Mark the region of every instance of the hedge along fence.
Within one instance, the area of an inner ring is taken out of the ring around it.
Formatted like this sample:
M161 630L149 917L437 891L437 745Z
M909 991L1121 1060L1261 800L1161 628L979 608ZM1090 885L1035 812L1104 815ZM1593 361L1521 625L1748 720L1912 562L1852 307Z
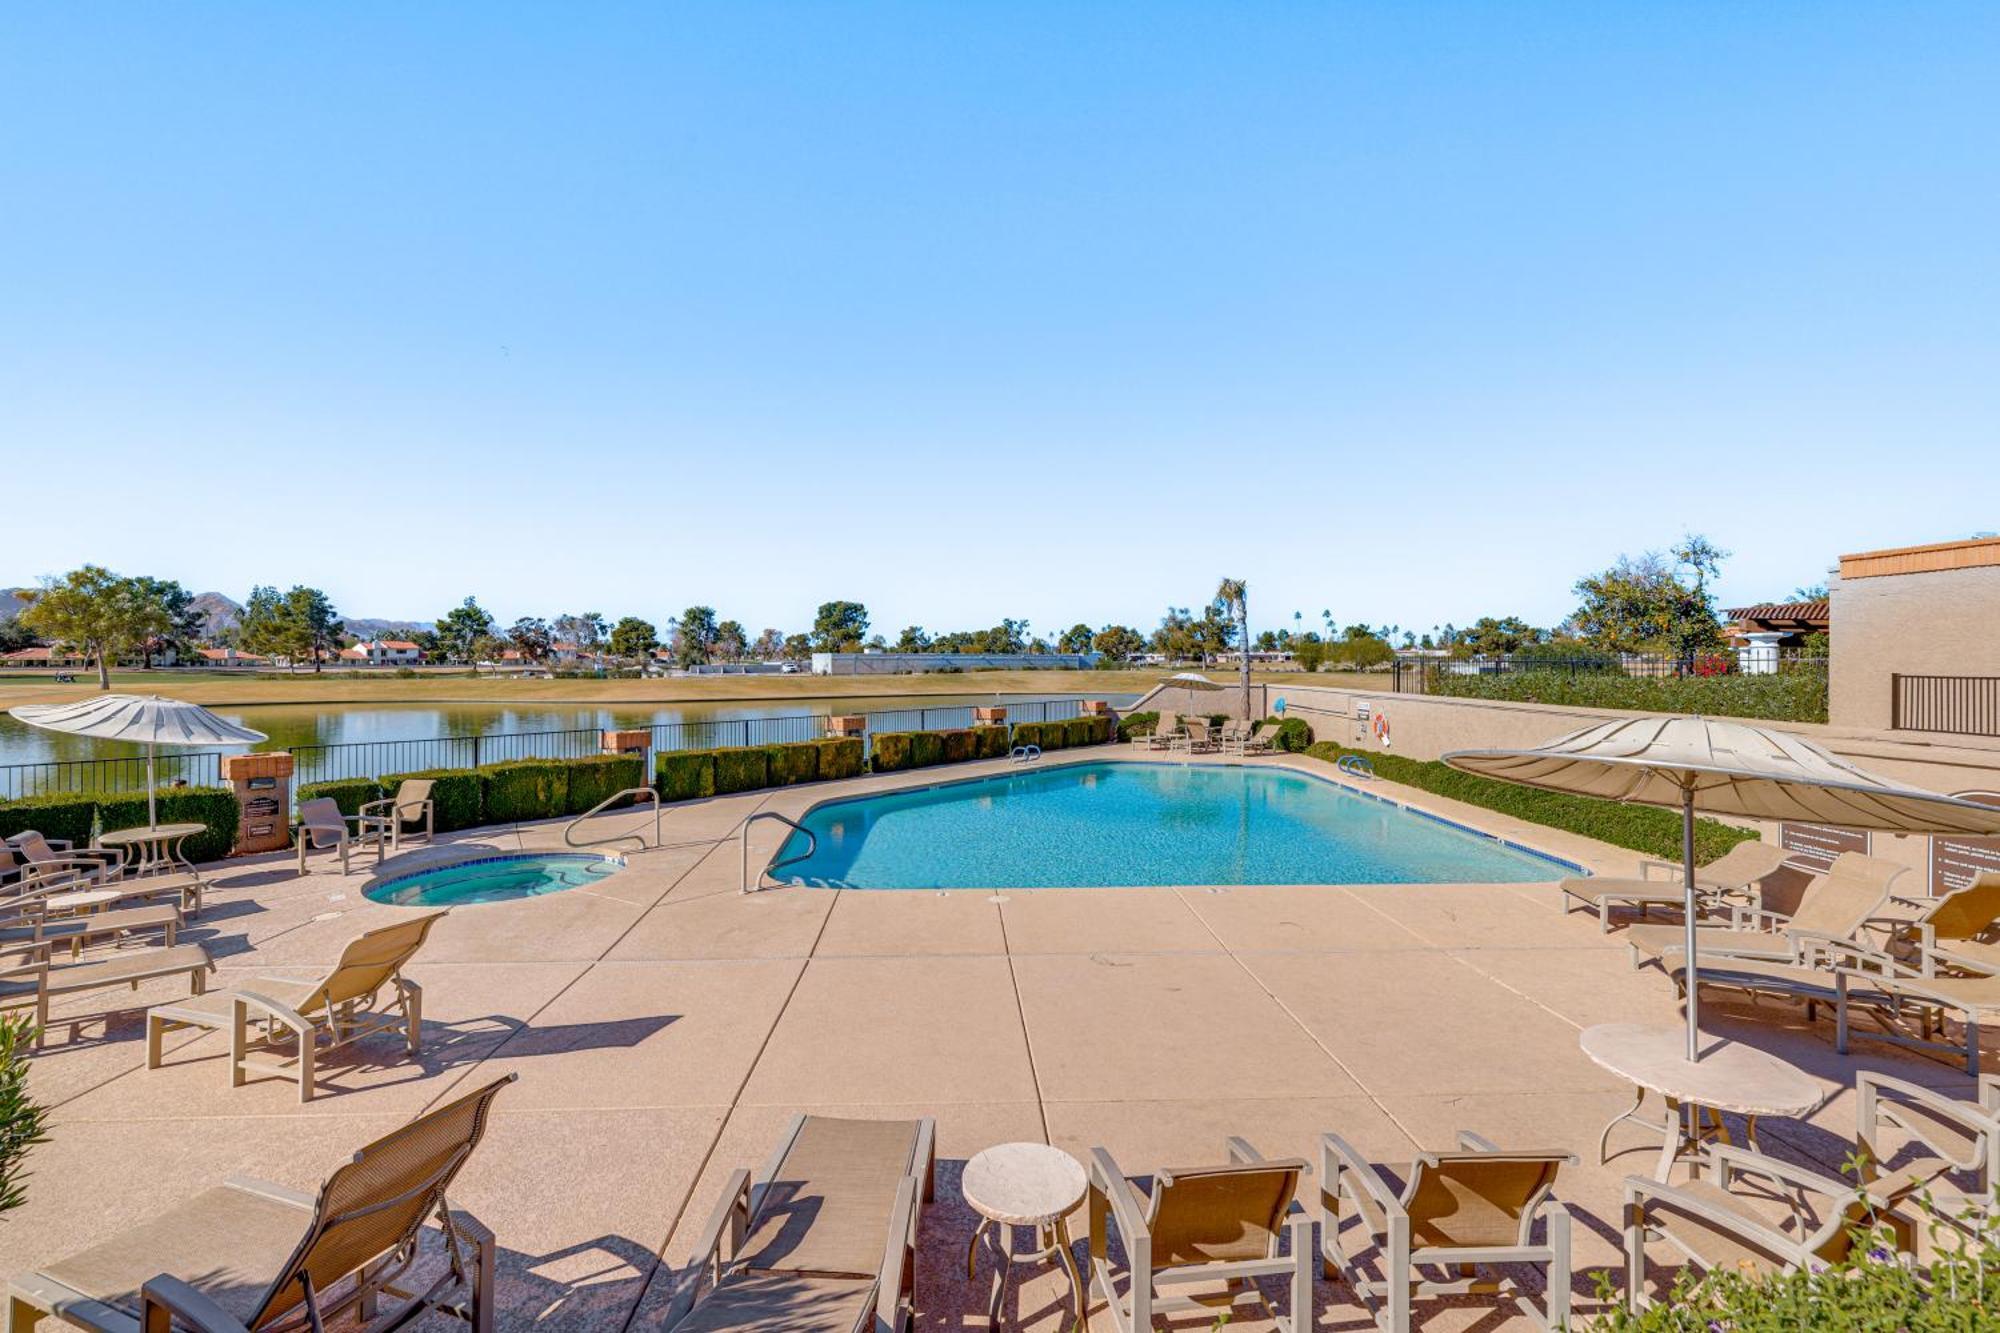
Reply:
M617 792L644 785L644 763L639 757L604 755L565 760L519 760L471 769L432 770L390 775L380 780L344 780L300 785L297 795L300 801L324 797L333 799L345 815L357 813L363 804L394 795L404 780L431 780L436 830L446 832L485 825L545 819L585 813Z
M864 746L860 737L842 737L755 747L726 747L709 750L664 751L655 753L655 786L663 802L676 802L757 789L856 777L865 771Z
M1816 667L1799 666L1771 674L1668 677L1635 677L1611 673L1570 674L1555 670L1524 670L1487 676L1439 672L1427 682L1428 694L1568 706L1820 723L1828 721L1829 673Z
M0 802L0 838L34 829L49 838L69 841L80 849L89 846L94 823L105 831L145 826L149 820L145 794L64 793ZM158 823L202 823L204 832L191 836L182 844L182 853L193 862L219 861L233 850L239 819L239 808L232 790L212 787L176 787L159 789L154 797Z
M1110 742L1114 734L1114 722L1107 714L1051 722L1015 724L1012 728L996 725L941 732L883 732L873 735L872 767L875 772L901 771L970 760L1004 758L1014 746L1035 745L1045 751Z
M1420 761L1389 753L1350 749L1331 742L1318 742L1304 752L1311 757L1332 763L1349 754L1368 758L1379 777L1435 794L1677 863L1682 855L1683 816L1677 811L1552 792L1472 775L1435 761ZM1707 819L1696 820L1696 854L1698 863L1707 864L1742 842L1757 840L1758 832Z

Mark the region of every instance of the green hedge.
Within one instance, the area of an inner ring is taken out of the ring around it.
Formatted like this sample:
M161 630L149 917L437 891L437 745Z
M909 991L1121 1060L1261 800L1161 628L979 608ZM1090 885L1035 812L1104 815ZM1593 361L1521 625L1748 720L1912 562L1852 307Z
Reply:
M976 757L977 741L970 729L954 729L941 733L943 763L969 762Z
M525 759L483 766L479 769L483 822L490 824L509 823L553 817L568 810L569 763L557 760Z
M1535 789L1461 772L1440 762L1414 760L1391 753L1351 749L1329 742L1315 743L1304 753L1332 764L1348 753L1366 757L1380 778L1677 863L1681 855L1682 815L1665 808L1625 804ZM1699 818L1696 829L1697 862L1707 864L1740 843L1757 839L1758 832Z
M818 742L779 743L768 747L768 763L769 785L776 787L816 781L819 776L820 755Z
M332 799L344 815L353 815L359 813L361 806L381 798L383 794L382 786L373 779L341 779L313 783L301 784L296 790L296 798L300 804L315 799Z
M861 775L865 770L865 746L861 737L840 737L822 739L814 743L818 749L818 778L823 781L846 779ZM996 728L1004 733L1005 728Z
M1130 741L1139 736L1151 735L1157 730L1160 714L1156 711L1145 711L1129 714L1119 719L1116 725L1116 737L1121 741Z
M181 845L181 854L195 863L217 861L229 856L234 846L241 811L233 791L224 787L183 787L160 789L156 796L155 807L158 823L199 823L206 826L206 831L186 839ZM147 798L141 792L99 798L97 814L102 829L108 831L143 826L148 822Z
M945 745L942 733L931 731L918 731L910 734L910 766L916 768L935 766L945 761Z
M33 830L50 839L68 841L80 849L89 845L97 797L91 794L59 793L11 800L0 805L0 839Z
M1107 743L1113 735L1113 723L1109 715L1089 715L1072 719L1065 723L1066 740L1067 746L1074 747Z
M1010 740L1009 729L1003 724L972 727L970 734L974 737L974 758L981 759L1006 758L1010 752Z
M584 814L619 791L642 786L645 780L643 757L635 755L602 755L568 761L568 797L566 814Z
M483 781L480 771L471 769L431 769L387 775L380 780L385 793L393 795L405 779L426 779L433 782L432 794L436 831L441 833L475 827L487 821L483 805Z
M915 733L905 732L881 732L873 735L870 762L873 771L879 773L905 770L913 766L912 741Z
M1435 695L1583 707L1824 723L1828 717L1828 674L1821 669L1801 668L1764 675L1728 675L1713 677L1654 678L1528 670L1500 675L1434 674L1426 690Z
M1294 753L1305 752L1314 743L1314 736L1309 725L1302 718L1288 718L1281 720L1269 719L1257 728L1262 732L1275 724L1276 735L1272 743L1275 749Z
M715 791L717 795L760 789L769 785L769 754L762 747L724 747L712 750L715 766Z
M715 770L712 752L703 750L658 752L655 757L656 787L663 801L674 802L709 797L715 795Z

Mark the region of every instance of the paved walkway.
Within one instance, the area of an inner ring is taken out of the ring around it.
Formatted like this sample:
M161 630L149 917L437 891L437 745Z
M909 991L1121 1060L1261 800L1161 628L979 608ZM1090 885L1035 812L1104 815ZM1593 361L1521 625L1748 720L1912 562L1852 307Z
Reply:
M495 1228L503 1250L503 1328L651 1328L727 1171L762 1160L786 1117L802 1109L865 1116L936 1115L942 1164L917 1284L925 1327L983 1325L984 1287L966 1283L962 1262L973 1219L956 1194L958 1167L977 1149L1008 1139L1046 1140L1080 1155L1102 1144L1133 1174L1218 1160L1226 1134L1242 1134L1268 1154L1316 1157L1317 1134L1335 1128L1365 1152L1396 1161L1473 1128L1506 1145L1571 1148L1585 1159L1558 1188L1577 1213L1577 1273L1617 1265L1618 1181L1651 1165L1643 1134L1628 1126L1614 1144L1636 1150L1598 1167L1596 1133L1631 1093L1579 1054L1577 1031L1598 1021L1677 1021L1671 986L1583 915L1563 916L1549 887L1481 885L912 892L776 889L741 895L739 822L758 807L796 811L833 793L895 783L868 779L668 807L664 847L632 856L630 868L585 890L452 912L412 972L426 988L427 1047L413 1064L386 1040L325 1068L322 1096L306 1107L278 1081L230 1089L220 1035L180 1036L163 1071L144 1071L138 1012L100 1019L101 996L67 1002L31 1075L35 1094L55 1106L54 1139L35 1153L27 1207L0 1221L0 1274L35 1267L239 1171L307 1189L355 1147L456 1092L517 1072L454 1199ZM224 868L193 938L209 944L224 986L253 970L308 976L363 927L410 912L365 900L366 871L295 876L286 857ZM1824 1081L1830 1101L1810 1122L1768 1126L1768 1145L1836 1169L1853 1129L1852 1069L1883 1068L1958 1091L1968 1082L1948 1067L1862 1044L1848 1061L1792 1014L1749 1023L1718 1010L1711 1027L1782 1054ZM560 845L559 824L471 833L400 861ZM1056 1333L1064 1288L1052 1275L1028 1283L1008 1319ZM1615 871L1631 856L1480 814L1482 822ZM1322 1282L1321 1327L1367 1326L1345 1291ZM1427 1329L1503 1325L1477 1304L1433 1311ZM767 858L784 830L760 823L750 850ZM137 1005L178 993L163 982L130 999Z

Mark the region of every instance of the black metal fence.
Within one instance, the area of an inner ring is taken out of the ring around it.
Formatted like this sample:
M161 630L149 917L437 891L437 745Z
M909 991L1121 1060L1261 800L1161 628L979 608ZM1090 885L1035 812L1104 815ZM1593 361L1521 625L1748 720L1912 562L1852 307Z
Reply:
M1398 693L1430 693L1435 682L1444 677L1473 678L1545 673L1572 677L1613 676L1642 679L1709 679L1733 676L1786 674L1808 671L1826 672L1829 660L1792 649L1761 658L1743 658L1731 649L1682 655L1634 654L1583 656L1506 655L1459 658L1399 658L1392 664L1393 690Z
M1978 677L1893 674L1891 729L2000 738L2000 677Z
M115 792L145 789L147 766L144 756L36 762L0 766L0 800L75 792ZM155 780L161 787L177 785L214 785L220 782L220 752L162 752L155 757Z

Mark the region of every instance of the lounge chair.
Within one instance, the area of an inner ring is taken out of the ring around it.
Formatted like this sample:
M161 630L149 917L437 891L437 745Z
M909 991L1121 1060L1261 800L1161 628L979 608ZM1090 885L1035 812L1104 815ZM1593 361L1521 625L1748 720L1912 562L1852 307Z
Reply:
M114 909L79 915L49 917L45 903L37 897L17 902L0 901L0 945L45 942L67 944L73 956L79 956L85 947L101 941L122 941L140 932L161 931L164 945L174 947L183 921L181 910L173 903Z
M387 834L390 852L398 850L409 825L421 824L423 839L427 844L434 840L435 804L432 794L434 781L430 779L404 779L393 796L366 803L359 808L360 827L379 836Z
M1979 970L2000 970L2000 946L1991 939L2000 929L2000 872L1987 871L1976 877L1971 884L1925 904L1924 910L1912 922L1883 922L1886 949L1894 955L1912 954Z
M1214 738L1212 729L1207 721L1202 719L1187 719L1184 724L1183 734L1173 739L1168 747L1171 752L1195 754L1200 753L1211 753L1219 748Z
M158 1069L163 1061L163 1038L181 1028L227 1029L231 1034L231 1086L243 1086L254 1072L296 1079L301 1103L314 1096L317 1057L322 1050L329 1051L381 1032L400 1032L411 1056L421 1051L422 989L401 973L423 944L432 926L446 914L437 912L370 930L350 941L331 971L313 982L254 976L225 989L148 1009L146 1068ZM262 1035L252 1038L252 1024L262 1028ZM295 1045L296 1055L284 1054Z
M1241 753L1246 754L1263 754L1280 753L1277 747L1277 739L1280 723L1275 720L1267 720L1264 724L1253 732L1245 732Z
M1627 1306L1635 1312L1644 1304L1645 1243L1663 1240L1702 1270L1738 1271L1762 1275L1799 1269L1824 1269L1842 1264L1854 1247L1854 1234L1878 1219L1889 1223L1900 1250L1907 1251L1914 1238L1907 1221L1892 1212L1903 1196L1891 1196L1748 1150L1713 1143L1706 1148L1711 1178L1670 1185L1647 1177L1627 1176L1625 1194ZM1755 1181L1765 1198L1781 1198L1791 1203L1789 1219L1778 1221L1729 1188L1739 1177Z
M667 1311L663 1328L679 1333L710 1333L743 1328L783 1329L788 1333L904 1333L911 1319L921 1202L932 1198L935 1172L934 1121L849 1120L802 1115L793 1117L772 1156L754 1178L746 1168L733 1171L699 1239L692 1267Z
M49 1018L50 1001L64 996L123 986L136 987L142 982L159 978L186 975L193 995L200 995L213 964L203 946L191 944L114 951L69 963L51 963L52 941L0 945L0 1009L31 1007L35 1014L35 1044L40 1046Z
M1948 975L1934 956L1926 969L1902 969L1890 974L1854 966L1835 966L1836 1051L1846 1055L1852 1036L1940 1052L1961 1053L1966 1073L1979 1076L1981 1021L2000 1015L2000 975L1964 970ZM1853 1009L1860 1007L1880 1020L1881 1028L1856 1032L1852 1023ZM1951 1020L1959 1023L1962 1036L1956 1044L1945 1039ZM1914 1018L1918 1028L1916 1036L1898 1031L1894 1025Z
M1975 1176L1972 1200L1991 1206L2000 1182L2000 1078L1989 1074L1979 1079L1974 1103L1962 1101L1930 1088L1870 1071L1859 1071L1855 1083L1858 1102L1856 1148L1871 1189L1905 1194L1913 1184L1932 1189L1940 1178L1953 1172ZM1884 1173L1883 1169L1902 1154L1902 1148L1884 1150L1883 1129L1895 1129L1928 1154L1911 1165Z
M1565 878L1558 886L1566 901L1565 912L1579 906L1599 912L1602 931L1609 932L1613 906L1637 910L1642 918L1651 907L1679 910L1685 906L1684 867L1674 863L1648 860L1641 862L1641 875L1636 878ZM1753 899L1755 886L1782 867L1788 854L1775 843L1752 841L1740 843L1696 873L1697 906L1713 910L1721 906L1748 905Z
M1809 883L1795 913L1789 917L1760 909L1736 909L1734 928L1699 927L1696 946L1701 957L1755 958L1797 963L1812 941L1853 941L1867 923L1877 918L1896 880L1910 871L1906 865L1852 852L1839 855L1827 872ZM1661 957L1683 951L1685 940L1683 925L1642 925L1629 928L1624 936L1636 967L1645 955Z
M343 814L334 799L322 797L301 802L295 832L299 875L307 874L307 848L317 849L334 848L338 852L343 876L350 871L350 846L356 843L374 845L378 866L383 857L388 838L379 823L364 822L372 817ZM352 834L347 826L351 823L356 826Z
M1135 738L1135 743L1144 749L1153 750L1171 749L1173 740L1182 733L1182 723L1177 711L1166 710L1159 713L1154 729L1151 733Z
M17 891L27 892L60 884L77 887L85 883L100 885L123 877L125 855L121 849L76 850L69 841L47 838L35 830L27 830L7 838L19 876Z
M1349 1285L1385 1333L1408 1333L1417 1298L1474 1294L1510 1298L1519 1311L1544 1330L1567 1327L1571 1308L1571 1218L1552 1192L1560 1166L1578 1161L1568 1151L1504 1151L1475 1134L1461 1132L1457 1152L1419 1154L1414 1162L1392 1168L1402 1185L1331 1132L1322 1138L1321 1246L1325 1275ZM1365 1280L1341 1233L1348 1208L1360 1221L1363 1235L1379 1250L1383 1281ZM1491 1267L1504 1264L1545 1268L1546 1296L1542 1309L1513 1279ZM1426 1280L1418 1269L1433 1266L1461 1270L1456 1280ZM1546 1224L1546 1242L1535 1245L1531 1231L1538 1217ZM1473 1274L1474 1264L1488 1268L1485 1277Z
M432 1311L460 1318L476 1333L489 1333L494 1324L494 1236L472 1216L448 1205L446 1192L484 1135L494 1097L517 1076L509 1074L369 1144L325 1179L316 1196L240 1176L194 1195L160 1216L11 1283L6 1328L23 1333L47 1316L99 1333L165 1333L170 1327L208 1333L319 1329L352 1307L370 1315L386 1296L406 1303L373 1327L398 1329ZM419 1296L406 1291L427 1220L435 1214L446 1260L445 1271Z
M1230 1138L1227 1165L1157 1171L1150 1192L1143 1195L1103 1147L1092 1150L1088 1192L1091 1283L1095 1295L1104 1300L1118 1333L1147 1333L1157 1310L1209 1310L1214 1296L1176 1294L1163 1288L1267 1276L1289 1278L1288 1310L1272 1313L1280 1333L1310 1333L1312 1326L1312 1221L1295 1196L1307 1165L1302 1159L1264 1160L1244 1139ZM1108 1235L1116 1227L1131 1271L1122 1298L1109 1257ZM1289 1235L1289 1253L1281 1253L1280 1239Z

